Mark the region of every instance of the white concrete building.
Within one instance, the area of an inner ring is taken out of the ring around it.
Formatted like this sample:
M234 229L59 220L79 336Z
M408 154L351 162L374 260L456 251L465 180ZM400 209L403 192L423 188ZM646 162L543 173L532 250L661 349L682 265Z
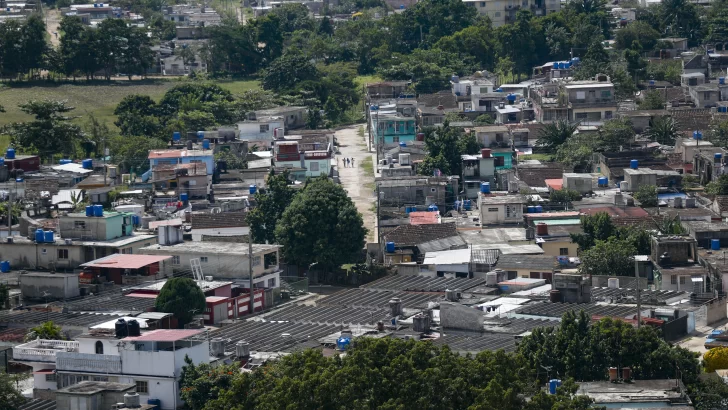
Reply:
M13 348L13 361L32 366L34 375L35 395L42 396L44 391L51 392L87 380L135 384L142 403L146 403L148 399L160 399L162 409L175 409L182 404L180 397L178 385L185 357L189 357L196 364L210 362L209 342L201 335L203 330L191 329L180 330L160 329L142 333L138 336L119 338L111 332L93 331L80 336L74 341L63 341L38 339Z
M181 270L191 270L190 259L199 259L204 276L212 276L217 280L237 280L249 279L248 244L244 243L212 242L203 242L185 242L166 246L154 245L140 249L140 253L154 255L172 255L171 263L174 269ZM279 245L253 244L253 258L254 286L259 287L278 287L280 274L279 261Z
M519 195L493 196L490 194L480 194L480 206L481 222L483 225L492 224L499 224L518 223L523 221L523 205L525 201L523 197Z

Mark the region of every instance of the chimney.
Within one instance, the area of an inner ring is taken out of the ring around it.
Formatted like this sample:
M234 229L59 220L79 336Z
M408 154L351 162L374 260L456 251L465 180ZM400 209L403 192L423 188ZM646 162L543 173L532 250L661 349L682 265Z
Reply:
M545 223L541 222L539 222L536 226L536 233L540 236L547 236L548 234L548 227Z

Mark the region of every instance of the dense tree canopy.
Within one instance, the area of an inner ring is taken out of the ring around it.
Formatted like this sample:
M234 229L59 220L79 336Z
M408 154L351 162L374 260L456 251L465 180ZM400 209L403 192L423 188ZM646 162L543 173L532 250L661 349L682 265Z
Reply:
M44 157L57 153L72 154L82 135L81 128L76 124L70 121L72 117L65 115L75 109L69 106L66 101L46 100L32 100L19 106L21 111L34 117L34 120L9 124L2 131L11 136L13 144L30 152L36 152Z
M277 224L282 217L285 210L291 203L296 193L290 185L288 177L288 171L276 175L270 174L267 181L265 191L258 191L255 195L257 206L250 211L246 217L255 243L277 243L275 233Z
M203 314L205 307L205 295L195 281L190 278L180 277L168 279L160 291L159 295L155 300L155 307L157 311L168 313L173 313L178 322L178 326L181 328L192 320L195 314Z
M279 244L283 245L283 256L288 263L304 267L308 267L315 263L320 267L331 269L358 259L364 247L367 230L363 225L362 217L344 189L323 175L307 182L305 187L296 195L280 217L275 228L275 235Z

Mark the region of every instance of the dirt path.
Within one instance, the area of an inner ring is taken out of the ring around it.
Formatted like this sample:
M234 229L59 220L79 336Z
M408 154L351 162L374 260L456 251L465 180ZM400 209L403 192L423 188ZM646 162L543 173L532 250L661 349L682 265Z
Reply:
M60 11L56 9L44 8L44 12L46 16L46 29L50 37L51 44L57 48L60 43L60 37L59 28L61 20L61 16Z
M374 178L371 165L373 155L368 150L365 138L358 134L359 126L353 126L336 132L336 136L339 146L339 153L337 157L337 164L342 185L354 202L358 210L362 214L365 227L370 231L367 238L369 242L375 241L376 235L376 224L374 184ZM354 167L344 167L344 158L354 158ZM370 166L365 165L368 161Z

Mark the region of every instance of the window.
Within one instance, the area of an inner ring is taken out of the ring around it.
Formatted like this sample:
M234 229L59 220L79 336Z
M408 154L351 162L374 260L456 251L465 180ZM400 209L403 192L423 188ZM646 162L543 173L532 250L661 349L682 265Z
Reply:
M711 92L704 92L704 100L710 100L711 98Z
M208 261L208 257L204 256L202 257L200 257L200 262L203 263L207 263Z
M483 1L484 2L480 2L480 7L482 8L486 7L486 3Z
M269 130L269 125L267 124L261 124L259 128L260 128L260 133L268 132Z
M586 120L587 118L587 113L576 113L575 116L576 119L579 120Z
M513 211L511 206L507 206L505 207L506 213L506 218L511 218L513 215Z
M152 244L150 243L146 243L145 242L144 247L149 246Z
M261 263L261 257L259 256L255 256L253 259L252 267L259 266Z
M488 87L480 87L480 92L481 94L486 93L488 93Z
M488 208L488 212L498 212L498 208Z
M275 287L276 286L276 282L275 278L272 278L268 280L268 287L271 288Z
M46 248L42 248L41 251L42 254L45 255L47 254L47 250Z
M65 260L69 259L68 252L68 250L66 249L57 249L58 259L65 259Z
M86 227L85 221L74 221L74 229L85 229Z
M393 139L393 143L398 143L400 139L399 136L393 136L392 139Z
M501 16L501 12L495 12L495 17L499 17Z
M559 251L561 256L568 256L569 254L569 249L567 248L560 248L560 250Z
M122 248L121 251L122 254L131 254L133 253L133 249L130 247L126 248Z
M676 285L677 283L677 276L675 275L671 275L671 283L672 285Z
M173 256L172 257L172 264L175 265L180 265L180 257L176 255L175 255Z
M311 162L309 165L309 171L314 172L318 172L319 170L319 163L317 162Z
M602 91L601 92L601 98L604 99L611 99L611 91L609 90L604 90Z
M604 114L604 119L612 119L613 115L612 111L605 111Z
M45 377L46 382L55 382L57 381L57 377L55 373L53 374L46 374Z
M586 98L586 93L582 91L578 91L577 93L576 91L576 99L579 100L585 100Z
M681 276L679 279L680 285L684 285L686 282L686 278L685 276Z
M98 354L104 354L104 351L103 342L99 341L98 340L95 344L95 353Z
M136 392L140 394L142 394L149 393L148 386L148 382L146 381L138 381L138 380L135 382L136 386Z

